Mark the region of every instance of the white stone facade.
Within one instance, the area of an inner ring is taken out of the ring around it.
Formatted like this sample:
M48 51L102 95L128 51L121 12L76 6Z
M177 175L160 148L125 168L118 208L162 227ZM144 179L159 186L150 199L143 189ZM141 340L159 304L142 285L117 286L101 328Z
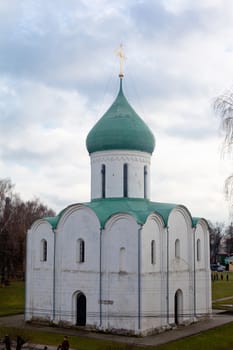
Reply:
M105 173L106 189L105 197L108 198L123 197L124 165L127 164L128 168L128 197L133 198L150 198L150 163L151 155L145 152L135 151L114 150L112 151L103 151L95 152L90 155L91 163L91 199L102 198L102 166L105 165Z
M50 225L44 220L37 221L28 232L27 253L26 298L25 320L45 320L57 324L61 323L75 326L79 323L77 301L81 293L86 298L86 308L84 318L86 327L112 332L138 334L144 335L168 328L176 324L183 324L195 321L198 317L211 315L211 292L210 285L208 228L204 220L199 220L196 228L192 228L192 222L189 212L184 207L178 206L170 212L168 226L164 228L164 222L158 214L152 213L147 219L144 225L139 225L132 216L124 213L118 213L108 219L103 230L95 213L84 205L77 204L69 207L62 213L56 229L52 230ZM85 255L83 263L79 261L79 242L81 238L85 244ZM45 261L41 261L41 244L42 240L47 240L47 256ZM152 244L154 240L154 249L152 253Z

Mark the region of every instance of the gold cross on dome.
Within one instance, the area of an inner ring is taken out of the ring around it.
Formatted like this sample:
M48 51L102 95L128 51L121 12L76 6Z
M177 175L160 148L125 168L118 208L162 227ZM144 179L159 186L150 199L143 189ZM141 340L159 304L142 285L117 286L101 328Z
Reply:
M124 53L123 46L122 42L117 50L117 53L116 53L119 58L120 66L120 70L119 77L123 78L122 77L124 76L123 71L123 63L126 59L126 57Z

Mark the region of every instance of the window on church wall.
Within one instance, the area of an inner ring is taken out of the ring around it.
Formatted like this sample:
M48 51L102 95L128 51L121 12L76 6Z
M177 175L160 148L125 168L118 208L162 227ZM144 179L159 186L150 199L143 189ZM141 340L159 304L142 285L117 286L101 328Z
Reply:
M105 164L102 164L101 169L101 192L102 198L105 198L106 194L106 168Z
M156 245L155 240L152 240L151 243L151 264L156 264Z
M147 166L144 166L144 198L147 198L147 180L148 182L147 178L148 178L147 174L148 174L147 170Z
M128 165L126 162L123 166L123 195L124 197L128 197Z
M44 239L41 240L40 251L40 260L43 261L47 261L47 241Z
M125 263L126 257L126 249L123 247L120 248L119 257L119 270L121 271L125 271L126 269Z
M201 243L200 239L197 239L196 245L197 257L197 261L200 261L201 259Z
M79 263L83 263L85 260L85 243L83 239L78 239L77 244L77 262Z
M176 239L175 244L175 256L176 258L180 258L180 240L178 239Z

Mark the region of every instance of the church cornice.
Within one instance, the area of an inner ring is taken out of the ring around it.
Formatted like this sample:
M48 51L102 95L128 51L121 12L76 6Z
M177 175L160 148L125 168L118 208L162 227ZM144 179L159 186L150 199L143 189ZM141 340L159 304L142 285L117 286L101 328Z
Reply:
M114 162L116 161L123 162L128 162L126 163L135 162L142 163L148 165L150 165L150 161L151 157L149 155L144 153L140 154L137 152L117 152L113 153L101 152L101 154L92 154L91 161L93 164L96 163Z

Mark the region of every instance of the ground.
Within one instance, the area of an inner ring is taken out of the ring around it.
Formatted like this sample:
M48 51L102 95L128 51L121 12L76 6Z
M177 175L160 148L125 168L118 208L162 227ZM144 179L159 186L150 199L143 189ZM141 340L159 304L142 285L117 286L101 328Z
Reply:
M154 346L177 340L186 337L197 334L204 331L217 327L224 324L232 322L232 315L228 314L221 314L218 310L218 313L213 314L212 318L208 320L204 320L194 324L187 326L183 327L179 327L175 329L156 335L143 337L143 338L121 336L117 335L106 334L90 332L75 329L70 329L54 328L46 326L39 326L27 324L26 327L24 322L23 315L9 316L0 318L0 326L3 325L11 327L25 328L30 329L35 329L62 334L72 335L76 335L80 337L86 337L96 339L101 339L110 340L115 342L128 343L145 346ZM56 347L49 347L49 350L56 350ZM41 347L37 346L43 349L45 345L41 345Z

